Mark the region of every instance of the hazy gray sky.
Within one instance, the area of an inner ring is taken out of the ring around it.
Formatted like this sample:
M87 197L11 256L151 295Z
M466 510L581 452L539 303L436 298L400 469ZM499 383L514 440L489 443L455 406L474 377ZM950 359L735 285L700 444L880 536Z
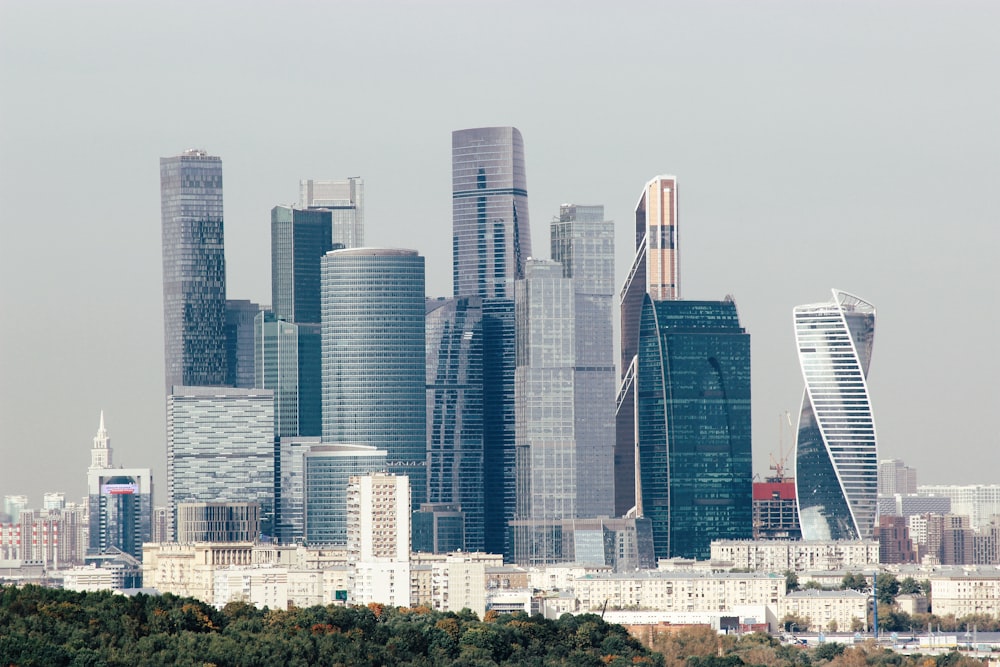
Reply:
M779 414L798 413L803 385L793 344L791 308L829 299L832 286L857 294L878 306L878 319L870 382L881 457L904 458L927 483L1000 483L996 415L1000 406L997 184L1000 180L1000 5L992 2L459 2L0 2L0 433L0 494L25 493L38 505L45 490L83 496L91 442L104 409L117 464L153 467L159 502L166 498L158 158L198 146L224 159L228 297L270 302L269 209L296 200L298 179L361 176L366 180L368 243L417 249L427 257L429 296L451 293L450 131L484 125L515 125L524 133L534 255L548 257L548 223L561 203L602 204L619 226L617 273L622 279L629 265L633 208L645 180L663 172L679 176L683 297L713 300L732 293L752 338L755 470L764 473L779 444Z

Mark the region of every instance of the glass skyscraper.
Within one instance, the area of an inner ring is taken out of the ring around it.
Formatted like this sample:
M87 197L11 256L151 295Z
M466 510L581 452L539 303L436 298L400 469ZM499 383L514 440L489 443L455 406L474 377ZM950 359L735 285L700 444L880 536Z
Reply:
M274 400L272 391L218 387L175 387L167 402L167 468L168 500L176 527L177 504L182 503L256 503L260 505L265 531L269 534L273 510L274 480Z
M426 411L425 282L424 259L413 250L358 248L327 252L322 261L322 436L324 444L358 444L374 446L387 452L387 471L410 476L414 509L426 500Z
M483 368L484 494L484 516L486 552L501 553L509 560L513 554L508 522L514 518L516 503L515 472L515 390L514 383L516 362L515 311L513 298L483 299Z
M577 468L577 517L614 517L614 472L613 459L615 435L614 403L616 387L613 338L614 280L614 223L604 220L604 206L563 205L560 209L559 217L550 224L552 258L562 264L564 277L572 279L574 298L575 336L574 409Z
M752 538L752 498L750 337L740 325L734 301L654 301L646 295L640 322L636 384L640 487L638 495L639 514L651 519L656 558L676 557L709 559L711 540Z
M160 159L165 350L165 381L167 393L175 386L218 386L227 383L225 324L226 320L226 281L224 252L222 163L220 158L199 150L188 150L180 155Z
M243 388L254 388L255 363L254 321L261 308L259 304L246 300L227 300L225 329L227 361L227 378L226 385Z
M636 479L635 380L636 370L635 363L639 345L640 322L644 300L647 294L654 300L671 300L680 298L678 205L676 176L662 175L652 179L645 184L635 209L635 254L631 268L620 293L621 309L620 333L621 337L621 376L616 403L616 442L614 456L615 484L615 515L625 515L636 504Z
M333 249L331 212L327 210L306 210L277 205L271 212L271 261L272 283L272 310L278 319L296 323L319 323L321 316L320 279L320 261L324 254Z
M364 247L364 181L358 177L351 177L346 179L334 180L300 180L300 206L304 208L325 210L330 213L332 226L332 242L346 248Z
M386 465L386 451L373 447L342 444L338 445L314 445L304 455L304 531L307 544L347 546L347 496L348 484L351 477L384 470Z
M453 287L455 296L513 297L513 280L523 277L525 260L531 256L531 250L523 140L519 131L512 127L490 127L459 130L452 133L453 213Z
M867 384L867 378L872 352L876 313L873 305L853 295L834 289L832 301L795 307L793 314L798 355L805 383L805 389L796 445L796 479L799 516L803 540L874 539L878 489L878 468L875 430Z
M478 297L428 299L426 304L428 502L461 507L461 512L454 511L448 520L464 517L463 544L460 548L466 551L482 551L485 547L484 537L483 322L482 300Z

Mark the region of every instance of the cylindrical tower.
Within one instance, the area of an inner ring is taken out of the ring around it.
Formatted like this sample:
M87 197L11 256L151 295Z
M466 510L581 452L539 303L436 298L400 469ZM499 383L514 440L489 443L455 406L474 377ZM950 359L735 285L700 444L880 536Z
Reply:
M368 248L329 251L322 260L322 435L324 443L370 445L387 452L387 471L410 476L414 509L426 499L426 374L425 351L425 259L412 250Z

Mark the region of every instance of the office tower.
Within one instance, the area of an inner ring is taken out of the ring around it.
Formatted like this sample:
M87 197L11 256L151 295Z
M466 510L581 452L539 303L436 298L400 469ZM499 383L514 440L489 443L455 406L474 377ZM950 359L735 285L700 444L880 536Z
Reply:
M350 562L383 560L390 561L408 561L410 556L410 528L411 504L408 476L374 472L373 473L351 476L347 488L347 554Z
M621 375L616 402L616 431L614 461L615 515L625 515L635 506L637 473L636 449L635 362L639 346L640 324L644 301L647 293L653 301L680 299L677 181L675 176L660 175L650 180L644 187L635 210L635 254L631 268L620 293L621 309L620 333L621 337Z
M321 430L320 325L307 323L299 324L277 319L271 311L261 311L255 321L255 387L273 391L275 396L275 433L277 437L320 436Z
M750 335L741 327L735 303L730 299L722 301L655 301L646 295L640 323L636 387L640 481L638 500L639 514L652 520L656 557L709 558L711 540L751 538L751 514L752 481L751 434Z
M483 355L483 306L480 297L434 298L426 301L426 343L428 503L459 507L457 515L464 517L463 542L457 549L468 551L482 551L485 547L484 510Z
M320 437L282 437L278 440L275 464L275 535L280 544L293 544L303 541L305 534L304 522L305 504L305 488L304 484L305 466L305 456L312 448L321 444Z
M221 386L227 381L225 330L226 308L226 284L223 231L222 159L200 150L188 150L180 155L160 159L165 348L165 378L167 394L175 386Z
M412 513L412 551L417 552L444 554L461 551L471 551L466 546L465 526L466 520L464 513L459 505L443 503L426 503L421 505L420 509Z
M270 536L273 517L274 472L274 400L272 392L266 390L218 387L176 387L167 402L167 451L168 501L172 516L172 533L176 535L177 506L181 503L256 503L260 505L264 533Z
M490 553L499 553L509 560L513 554L508 523L514 518L516 506L516 482L515 376L516 360L515 312L513 298L483 299L483 429L485 550Z
M519 131L512 127L490 127L459 130L452 133L453 211L453 286L455 296L472 296L509 298L513 296L513 281L524 276L524 263L531 254L523 139Z
M43 503L42 508L47 511L54 510L62 510L66 507L65 493L57 492L47 492L43 494Z
M255 354L254 324L255 318L261 310L261 306L248 300L227 300L225 329L227 369L227 385L240 388L254 388Z
M323 369L322 436L325 444L365 444L386 451L388 472L410 475L415 510L426 498L426 414L425 287L424 258L412 250L361 248L336 250L326 254L322 263L322 349Z
M891 496L896 494L907 495L917 493L917 472L915 468L907 467L903 461L896 459L887 459L878 462L878 475L879 495Z
M516 429L516 514L511 528L514 544L514 561L522 566L538 566L561 562L561 520L577 517L577 449L574 412L575 320L573 281L563 276L563 268L557 261L532 259L527 261L525 278L516 282L515 301L517 346L515 381Z
M796 444L796 480L800 522L803 540L872 539L876 520L878 485L876 436L867 384L875 326L875 307L852 294L833 289L833 301L795 307L793 312L796 343L805 386Z
M261 505L257 502L209 502L177 503L177 534L176 541L181 544L191 544L205 542L255 542L261 537L262 531Z
M9 519L9 523L16 524L19 520L20 513L28 508L28 500L26 496L22 495L4 495L4 513Z
M910 538L906 518L901 516L879 516L875 531L875 538L879 544L879 564L889 564L916 563L916 552L913 542Z
M579 206L570 204L561 206L558 219L550 224L552 259L562 264L564 277L572 279L574 298L575 336L574 409L577 470L577 517L609 517L614 515L614 453L615 427L614 404L616 388L613 331L614 285L614 223L604 220L604 206Z
M304 512L303 520L305 542L312 546L326 545L347 546L347 494L348 484L352 476L385 470L386 464L386 452L373 447L360 445L342 444L338 445L313 445L303 455Z
M331 212L327 210L306 210L277 205L271 212L271 244L272 310L278 319L298 323L319 323L321 317L320 276L320 262L324 254L333 249L331 218Z
M364 247L364 182L359 176L340 180L300 180L300 207L305 208L316 208L328 210L331 214L332 232L332 242L346 248Z
M152 540L152 502L153 486L151 470L147 468L113 468L110 441L102 410L98 430L94 438L91 453L91 465L88 470L88 497L89 539L87 554L91 556L107 553L111 549L118 549L137 559L141 559L143 543Z

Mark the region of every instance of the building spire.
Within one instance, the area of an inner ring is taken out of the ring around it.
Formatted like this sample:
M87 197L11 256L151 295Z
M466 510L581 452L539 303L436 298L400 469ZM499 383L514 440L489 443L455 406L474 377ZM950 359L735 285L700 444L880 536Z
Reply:
M110 439L105 424L103 409L100 414L100 419L98 431L93 440L93 446L91 452L91 469L101 469L110 468L112 464L112 454L110 446Z

